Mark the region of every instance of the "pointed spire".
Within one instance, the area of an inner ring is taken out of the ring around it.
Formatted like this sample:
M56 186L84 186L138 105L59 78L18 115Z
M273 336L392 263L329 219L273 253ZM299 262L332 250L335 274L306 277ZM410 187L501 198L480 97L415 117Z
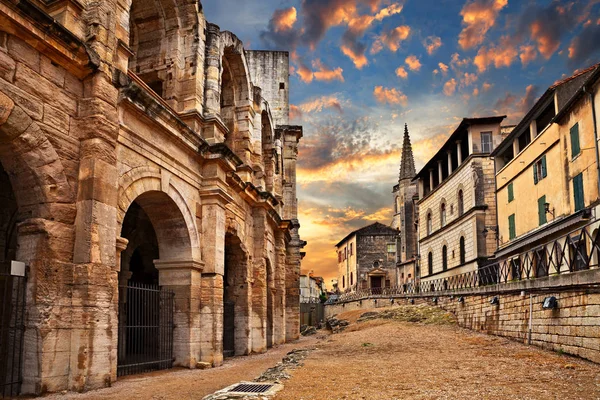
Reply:
M411 179L415 177L416 173L413 153L408 130L406 123L405 125L403 145L401 164L400 168L399 181L406 179Z

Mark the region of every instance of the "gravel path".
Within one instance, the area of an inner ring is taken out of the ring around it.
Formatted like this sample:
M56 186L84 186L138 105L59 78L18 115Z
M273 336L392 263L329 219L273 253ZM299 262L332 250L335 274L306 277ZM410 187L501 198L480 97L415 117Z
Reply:
M562 399L600 399L600 365L546 351L500 338L471 332L452 325L424 325L388 320L374 320L352 325L345 331L321 341L304 362L304 366L296 371L275 400L339 399Z

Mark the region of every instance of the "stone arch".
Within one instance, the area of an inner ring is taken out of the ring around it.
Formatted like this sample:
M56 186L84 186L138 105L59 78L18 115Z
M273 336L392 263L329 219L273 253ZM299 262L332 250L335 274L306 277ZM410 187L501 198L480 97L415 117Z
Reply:
M249 106L252 92L252 86L248 67L244 52L243 43L232 33L228 31L221 32L220 53L221 60L226 61L230 69L235 89L235 99L236 107ZM220 72L223 73L223 67Z
M139 167L131 170L122 176L119 181L119 187L117 217L117 232L121 230L126 212L134 201L141 199L140 205L149 216L155 228L159 241L159 249L161 256L161 261L168 259L189 260L200 260L199 236L194 217L181 193L158 169L150 167ZM160 204L167 208L172 214L168 215L160 210L153 209L156 203ZM165 248L167 243L177 245L170 249ZM181 239L181 243L174 243L173 237ZM161 238L163 243L161 248Z

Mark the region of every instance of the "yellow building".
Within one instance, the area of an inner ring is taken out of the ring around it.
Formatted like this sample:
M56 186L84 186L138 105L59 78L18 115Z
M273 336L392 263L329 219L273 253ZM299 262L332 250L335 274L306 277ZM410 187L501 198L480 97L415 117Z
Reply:
M530 263L535 276L546 275L567 262L568 257L562 257L567 241L573 246L581 240L581 246L591 246L584 242L579 228L597 219L595 207L599 202L598 121L600 63L557 82L548 89L511 133L496 149L491 155L495 157L498 224L497 231L498 247L496 259L514 259L516 265L523 267L523 263ZM518 255L559 238L554 250L542 246L533 261ZM598 262L585 258L585 268ZM591 225L590 232L595 239L595 227ZM570 236L565 234L575 232ZM590 241L591 235L585 241Z

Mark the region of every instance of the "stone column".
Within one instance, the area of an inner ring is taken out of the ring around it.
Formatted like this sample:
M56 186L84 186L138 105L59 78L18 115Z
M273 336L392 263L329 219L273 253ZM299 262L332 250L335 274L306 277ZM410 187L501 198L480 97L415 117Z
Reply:
M120 336L119 325L125 323L119 309L119 303L125 304L127 301L127 291L120 288L125 287L132 275L132 271L121 271L121 258L122 252L126 249L129 242L128 239L121 237L116 237L115 270L118 271L118 295L113 298L114 305L117 309L118 317L118 324L116 328L117 334L113 336L112 342L111 371L111 380L116 382L117 376L119 346L124 349L125 343L125 335Z
M266 210L263 208L256 208L253 210L254 240L254 252L252 270L251 302L252 302L250 319L251 339L251 352L264 352L267 348L266 328L267 318L267 295L266 258L267 254L266 249L266 236L268 227Z
M174 319L175 327L173 339L174 365L189 368L195 368L196 364L200 359L201 347L201 314L200 310L201 280L202 263L193 260L183 261L155 260L154 264L159 271L159 283L163 288L174 291Z
M300 283L300 263L302 258L300 250L302 244L298 232L300 226L296 219L292 221L291 240L287 245L286 262L286 298L285 303L286 307L285 311L286 319L286 341L290 341L298 339L300 335Z
M205 64L205 82L204 109L205 115L218 115L220 111L220 69L221 65L220 42L220 29L216 24L207 23L206 30L206 43L205 51L206 55Z
M284 343L286 338L285 319L285 311L286 305L285 301L286 281L286 246L285 233L278 229L275 233L275 259L276 257L274 269L275 270L274 279L275 292L273 300L273 344L279 344Z
M453 151L449 150L447 152L448 171L449 176L453 171L452 164L452 152Z
M430 169L429 172L429 188L431 192L434 188L433 170L434 169Z
M438 181L441 185L441 183L443 180L443 175L442 160L438 160Z
M463 160L462 157L462 153L461 142L460 140L456 142L457 148L457 152L458 166L460 166L461 165Z

